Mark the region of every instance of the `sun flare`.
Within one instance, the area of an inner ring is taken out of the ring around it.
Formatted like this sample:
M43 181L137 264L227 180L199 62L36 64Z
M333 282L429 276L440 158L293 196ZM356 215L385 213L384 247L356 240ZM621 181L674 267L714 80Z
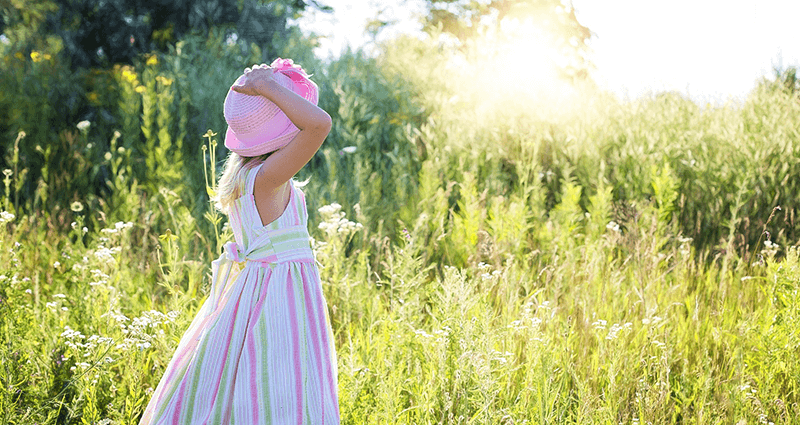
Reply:
M496 29L487 30L476 39L468 42L466 50L451 55L449 63L455 73L453 82L460 99L468 102L480 117L496 113L509 114L541 114L545 108L549 114L573 104L574 88L562 77L560 71L568 62L554 45L553 38L531 17L523 19L506 17Z

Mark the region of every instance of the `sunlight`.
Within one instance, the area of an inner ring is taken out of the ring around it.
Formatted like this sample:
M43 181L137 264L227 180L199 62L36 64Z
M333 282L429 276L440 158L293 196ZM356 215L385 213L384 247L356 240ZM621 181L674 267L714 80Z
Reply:
M480 119L491 119L497 113L508 115L548 115L559 114L574 104L575 89L559 75L559 68L568 64L566 59L553 44L553 36L544 31L534 17L521 18L504 18L498 29L487 29L475 40L468 41L465 52L454 52L447 63L458 77L452 82L461 99L469 102Z
M518 80L517 88L530 95L557 84L558 75L555 65L558 59L555 50L548 46L545 38L529 18L524 24L520 24L518 20L510 20L515 24L502 27L502 36L494 43L496 47L496 61L505 65L501 74L506 80ZM510 21L506 19L503 24Z

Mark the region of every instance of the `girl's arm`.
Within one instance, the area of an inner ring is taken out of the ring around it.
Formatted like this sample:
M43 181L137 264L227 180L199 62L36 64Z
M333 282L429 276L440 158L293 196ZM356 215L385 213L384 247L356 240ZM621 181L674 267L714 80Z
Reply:
M256 185L259 189L268 191L279 187L294 176L315 154L329 133L332 125L330 116L323 110L294 92L283 87L272 78L273 70L265 64L245 71L246 77L242 85L233 85L232 90L249 95L262 95L277 105L300 131L286 146L276 151L267 158L256 177Z

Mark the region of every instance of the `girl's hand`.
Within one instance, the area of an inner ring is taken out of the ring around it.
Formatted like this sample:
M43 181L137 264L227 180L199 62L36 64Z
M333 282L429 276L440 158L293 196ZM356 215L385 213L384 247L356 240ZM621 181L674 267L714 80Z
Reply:
M244 72L245 77L241 84L234 84L231 89L242 94L255 96L267 93L271 85L276 83L273 78L274 69L265 64L260 65L255 65L251 68L246 68Z

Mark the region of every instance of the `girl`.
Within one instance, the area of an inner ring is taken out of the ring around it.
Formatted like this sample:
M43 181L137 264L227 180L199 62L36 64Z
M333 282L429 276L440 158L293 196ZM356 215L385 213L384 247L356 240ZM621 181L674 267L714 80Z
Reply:
M183 337L145 411L140 424L243 424L339 424L336 357L317 266L310 246L304 195L292 178L314 155L330 131L332 118L317 106L318 89L305 72L291 61L278 58L269 66L263 64L246 69L230 89L224 103L224 112L228 128L224 144L231 150L215 198L218 207L228 215L236 241L226 244L222 256L212 263L212 291Z

